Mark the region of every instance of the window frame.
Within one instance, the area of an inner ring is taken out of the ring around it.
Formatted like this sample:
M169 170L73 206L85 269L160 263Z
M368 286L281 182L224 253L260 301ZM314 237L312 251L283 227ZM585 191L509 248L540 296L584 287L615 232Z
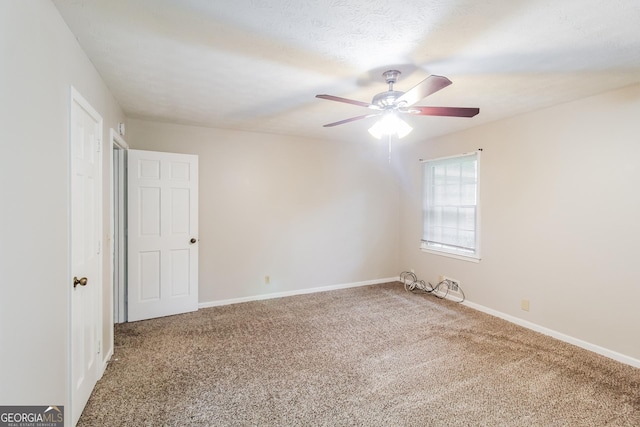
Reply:
M424 160L419 160L422 164L422 236L420 248L422 252L478 263L481 259L481 232L480 228L481 220L480 186L481 166L481 149L473 152L468 152L456 155ZM429 164L440 163L444 163L453 159L473 156L475 156L476 164L476 176L475 225L474 229L475 235L475 249L473 253L466 253L462 250L458 251L449 247L439 247L429 244L425 239L426 235L427 213L429 200L429 194L427 186L427 173Z

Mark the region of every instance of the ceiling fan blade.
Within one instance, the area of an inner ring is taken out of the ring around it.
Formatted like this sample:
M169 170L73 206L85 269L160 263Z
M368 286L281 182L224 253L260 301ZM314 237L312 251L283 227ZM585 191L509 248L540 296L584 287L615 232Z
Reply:
M371 114L354 117L331 123L323 125L323 127L331 127L351 122L371 117L378 116L382 113L378 113L376 114Z
M444 88L452 83L448 78L441 76L431 75L406 92L396 100L396 105L406 104L403 106L410 106L418 102L424 98Z
M368 103L360 101L329 95L324 94L320 95L316 95L316 98L319 98L329 100L346 103L350 104L364 107L378 110L380 109L378 106Z
M415 115L438 116L465 117L473 117L479 113L479 108L455 107L411 107L405 112Z

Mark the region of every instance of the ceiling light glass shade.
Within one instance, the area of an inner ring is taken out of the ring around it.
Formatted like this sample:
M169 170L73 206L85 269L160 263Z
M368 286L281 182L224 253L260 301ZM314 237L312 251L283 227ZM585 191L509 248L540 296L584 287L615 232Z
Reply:
M368 130L371 135L380 140L383 136L392 135L396 135L400 138L402 138L408 134L413 130L411 126L397 116L397 114L393 112L388 112L370 128Z

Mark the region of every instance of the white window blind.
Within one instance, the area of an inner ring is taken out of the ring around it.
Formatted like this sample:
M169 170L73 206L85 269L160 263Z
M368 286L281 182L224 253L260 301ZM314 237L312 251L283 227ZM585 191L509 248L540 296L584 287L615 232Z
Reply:
M435 251L479 259L479 196L479 152L451 157L424 161L423 214L423 232L421 248L428 251Z

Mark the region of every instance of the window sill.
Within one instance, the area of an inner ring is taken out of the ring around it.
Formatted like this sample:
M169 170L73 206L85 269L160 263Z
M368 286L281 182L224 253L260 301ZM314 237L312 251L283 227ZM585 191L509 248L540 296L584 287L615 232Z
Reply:
M474 256L467 256L449 252L431 249L421 248L421 251L427 253L452 258L469 262L478 263L480 262L481 258Z

